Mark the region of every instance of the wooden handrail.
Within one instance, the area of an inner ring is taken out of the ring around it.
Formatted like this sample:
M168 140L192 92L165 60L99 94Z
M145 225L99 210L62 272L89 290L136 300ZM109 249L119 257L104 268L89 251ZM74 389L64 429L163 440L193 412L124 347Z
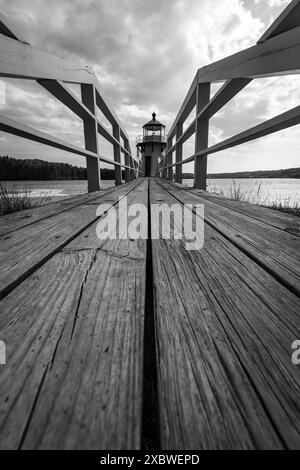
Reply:
M182 165L190 162L201 156L216 153L256 139L296 125L300 123L300 105L294 108L260 124L243 132L221 142L211 147L206 148L187 158L179 163L175 163L171 165L167 165L168 168L178 165Z
M207 146L210 119L255 78L270 77L300 73L300 0L293 0L275 22L268 29L256 45L238 53L199 69L176 118L168 134L168 145L165 154L160 163L158 174L173 180L172 168L176 167L176 181L182 183L182 171L177 171L178 165L182 170L182 165L191 161L195 161L194 180L195 187L206 190L207 162L207 155L259 138L300 123L300 106L281 114L265 122L221 142L211 147ZM195 151L193 155L182 161L182 144L195 133ZM225 83L215 95L209 100L208 90L209 84L225 80ZM196 116L184 132L180 132L181 127L196 105ZM177 153L174 164L173 160L173 152ZM175 135L175 144L171 144Z
M29 126L19 123L0 114L0 130L37 142L86 157L87 161L88 187L89 192L100 189L100 161L115 166L115 184L120 184L122 180L121 175L122 168L125 168L125 180L128 181L137 177L140 173L139 162L132 156L130 147L129 138L125 130L121 125L108 99L104 96L95 74L90 68L79 66L59 57L31 46L18 36L7 23L6 19L1 14L0 19L0 50L1 64L0 77L7 77L34 80L81 119L84 125L85 150L42 132L36 130ZM114 146L114 161L100 154L98 147L98 133ZM65 86L64 82L81 84L82 101L77 98L74 93ZM97 106L112 125L112 134L98 120L96 114ZM125 156L125 164L121 163L121 151ZM124 147L121 143L121 137L124 141Z

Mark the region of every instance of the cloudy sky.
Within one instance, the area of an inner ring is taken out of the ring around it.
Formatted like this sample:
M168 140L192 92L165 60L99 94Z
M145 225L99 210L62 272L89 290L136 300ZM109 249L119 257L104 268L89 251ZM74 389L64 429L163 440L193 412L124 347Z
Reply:
M151 114L155 109L159 118L168 128L172 123L198 68L255 44L258 39L289 2L288 0L14 0L0 0L0 8L11 24L30 44L82 64L91 66L96 73L104 93L110 100L130 137L133 151L136 136L140 134L142 125L151 118ZM299 105L300 91L300 77L294 76L259 80L254 82L212 119L210 130L210 144L216 143L293 107ZM83 145L82 123L36 84L29 81L5 80L6 90L6 105L0 105L0 111L16 119L81 146ZM209 171L214 172L299 167L300 126L293 128L209 157ZM18 157L38 157L53 161L65 161L84 166L84 158L64 153L4 134L0 132L0 154L9 154ZM111 147L100 140L100 153L112 157ZM193 138L184 145L184 156L188 158L193 152ZM184 171L192 170L192 164L184 166ZM78 93L78 87L72 86L73 92ZM212 88L213 94L219 85Z

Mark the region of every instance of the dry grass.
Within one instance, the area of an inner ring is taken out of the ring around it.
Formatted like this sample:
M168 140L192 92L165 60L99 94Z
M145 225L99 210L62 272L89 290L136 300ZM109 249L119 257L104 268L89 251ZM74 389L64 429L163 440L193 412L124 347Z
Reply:
M47 203L50 197L43 196L36 198L31 198L31 190L26 186L18 189L15 183L10 184L6 182L0 182L0 215L7 214L23 210L38 206Z
M234 200L259 205L270 208L274 210L292 214L300 217L300 206L298 202L290 197L285 198L279 197L275 200L270 198L267 194L263 194L262 189L262 182L255 182L252 187L244 188L234 180L228 191L219 190L216 186L207 188L210 192L214 192L218 194L223 197Z
M275 201L268 205L266 206L276 210L292 214L298 216L300 216L300 206L298 202L294 200L294 202L290 197L288 198L279 198Z

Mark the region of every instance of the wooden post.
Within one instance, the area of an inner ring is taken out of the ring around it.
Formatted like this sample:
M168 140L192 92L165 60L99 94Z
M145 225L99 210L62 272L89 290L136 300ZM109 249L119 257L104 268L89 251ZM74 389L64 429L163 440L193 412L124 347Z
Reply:
M84 128L85 148L90 151L99 154L98 147L98 133L96 116L95 119L83 119ZM91 192L100 190L100 183L101 179L100 172L100 164L99 159L95 158L90 158L86 157L87 167L88 192ZM82 102L89 110L94 116L96 115L96 106L95 89L94 85L88 84L82 84L81 87Z
M166 153L164 158L162 170L162 178L165 179L167 178L167 171L166 167L168 155L168 149L166 149Z
M130 171L127 167L125 170L125 182L129 182L131 178L130 175ZM130 166L130 155L126 153L125 154L125 158L124 158L126 167L127 166ZM125 150L129 151L129 144L128 140L125 140L124 145Z
M113 135L117 141L120 143L114 143L114 161L117 163L121 163L120 142L120 129L119 125L115 124L113 126ZM115 185L117 186L122 184L122 169L119 165L115 165Z
M131 166L130 175L130 180L134 180L135 178L135 173L134 169L135 169L134 163L135 163L132 157L130 157L130 168Z
M135 160L133 158L134 166L134 179L135 179L139 176L138 173L138 166Z
M182 148L183 146L181 140L180 142L176 144L176 163L182 162ZM178 165L174 168L176 168L175 179L176 182L182 184L182 165ZM182 136L183 130L183 122L178 122L176 128L176 142Z
M171 168L168 168L167 175L167 179L171 181L173 181L173 167L169 167ZM169 154L168 161L168 165L171 165L173 162L173 152L170 152Z
M209 125L209 119L198 118L199 113L210 100L210 83L201 83L197 85L197 94L196 117L195 147L195 154L200 151L208 147ZM207 155L203 155L200 157L195 157L194 170L194 186L199 189L206 190L207 178Z
M167 147L168 151L167 160L167 165L171 165L172 164L172 160L173 154L171 151L172 145L172 138L168 138L167 141ZM168 180L172 180L173 178L172 179L173 172L173 168L167 168L167 178Z

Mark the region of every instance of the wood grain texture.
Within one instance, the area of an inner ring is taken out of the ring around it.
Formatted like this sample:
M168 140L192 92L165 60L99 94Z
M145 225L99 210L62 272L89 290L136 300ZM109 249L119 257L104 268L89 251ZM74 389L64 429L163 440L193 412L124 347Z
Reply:
M153 240L153 264L156 306L160 408L162 445L166 449L265 449L300 448L300 410L298 405L300 389L300 371L291 363L291 344L300 334L299 299L211 226L206 223L204 249L192 252L186 251L183 241ZM183 191L176 191L176 199L157 183L151 182L151 202L163 201L173 205L182 197Z
M44 205L5 215L0 217L0 234L1 236L17 230L20 228L27 226L67 210L74 207L95 202L102 196L110 193L116 189L113 187L109 189L97 192L78 195L51 202Z
M82 84L93 84L96 88L96 95L97 105L107 118L111 124L119 124L119 120L111 106L110 100L104 96L99 83L97 78L93 71L88 67L82 67L49 53L33 47L22 39L18 33L7 24L7 19L1 13L0 26L1 39L0 43L1 65L0 76L31 79L36 80L53 80ZM121 131L123 136L128 139L127 132L123 128Z
M205 222L220 233L236 246L268 271L283 284L300 296L300 238L285 230L279 229L257 218L255 221L247 214L247 208L244 213L229 208L228 202L220 205L211 201L209 196L204 198L189 191L180 191L178 196L178 190L166 183L162 183L163 187L167 188L173 195L179 198L182 203L204 204L205 208ZM290 229L296 218L293 216L289 218L291 222L288 226ZM272 221L273 211L269 210L270 214L269 216ZM282 216L282 220L285 220L286 216ZM279 217L275 220L279 221Z
M4 269L3 282L14 282L12 289L0 302L0 338L7 344L7 365L0 368L0 449L137 449L141 448L144 365L144 313L149 294L146 282L146 267L149 257L146 240L123 239L99 240L96 235L97 224L96 209L99 203L115 204L122 215L127 210L117 202L126 195L128 207L136 203L196 204L205 203L205 230L204 247L199 251L187 251L184 240L153 240L148 244L152 257L152 279L154 287L154 314L156 337L156 359L158 375L158 406L161 449L300 449L300 371L291 361L291 343L300 337L300 298L271 272L271 268L282 276L299 276L298 257L299 236L286 231L283 227L294 227L295 219L286 215L237 204L169 182L144 178L102 194L68 201L32 211L37 217L37 222L16 222L15 232L6 217L0 255ZM189 208L186 219L196 219ZM171 223L180 226L177 214Z
M0 333L8 348L7 366L0 371L0 447L6 449L140 449L141 432L142 381L145 286L146 241L119 241L109 240L98 243L95 224L90 228L88 239L83 233L77 244L68 245L40 267L0 303ZM134 188L130 193L131 201L147 202L148 193L147 189L148 181L139 182L137 195Z
M2 113L0 113L0 129L1 131L27 139L62 150L78 155L88 158L99 160L108 164L111 164L111 160L103 156L88 150L84 149L57 137L54 137L44 132L37 130L30 126L16 121L10 118L8 118Z
M300 224L299 217L288 214L257 205L244 202L227 199L216 194L190 188L185 188L185 190L189 191L199 196L204 199L214 202L220 206L229 208L245 215L252 219L262 222L296 236L300 236ZM178 189L183 189L182 186Z
M275 21L268 29L259 40L258 43L261 43L265 41L270 38L283 33L283 32L288 31L300 25L300 0L291 0L281 14Z
M299 72L299 64L297 61L297 54L299 54L299 26L277 36L270 38L263 42L213 63L203 67L198 70L198 81L204 83L221 81L244 77L245 78L258 78L272 76L286 75Z
M16 78L24 78L32 80L45 79L49 79L60 80L73 83L96 83L97 81L95 74L90 68L81 66L77 64L73 64L66 60L37 48L31 46L13 38L1 34L0 48L1 60L1 69L0 76Z
M0 283L0 298L5 295L51 256L74 238L89 225L97 220L96 211L98 204L105 203L110 203L114 204L118 201L120 196L125 195L139 183L133 182L126 185L120 190L115 190L107 193L97 199L92 199L93 204L88 203L69 208L69 210L57 214L42 220L0 237L0 260L1 264Z

